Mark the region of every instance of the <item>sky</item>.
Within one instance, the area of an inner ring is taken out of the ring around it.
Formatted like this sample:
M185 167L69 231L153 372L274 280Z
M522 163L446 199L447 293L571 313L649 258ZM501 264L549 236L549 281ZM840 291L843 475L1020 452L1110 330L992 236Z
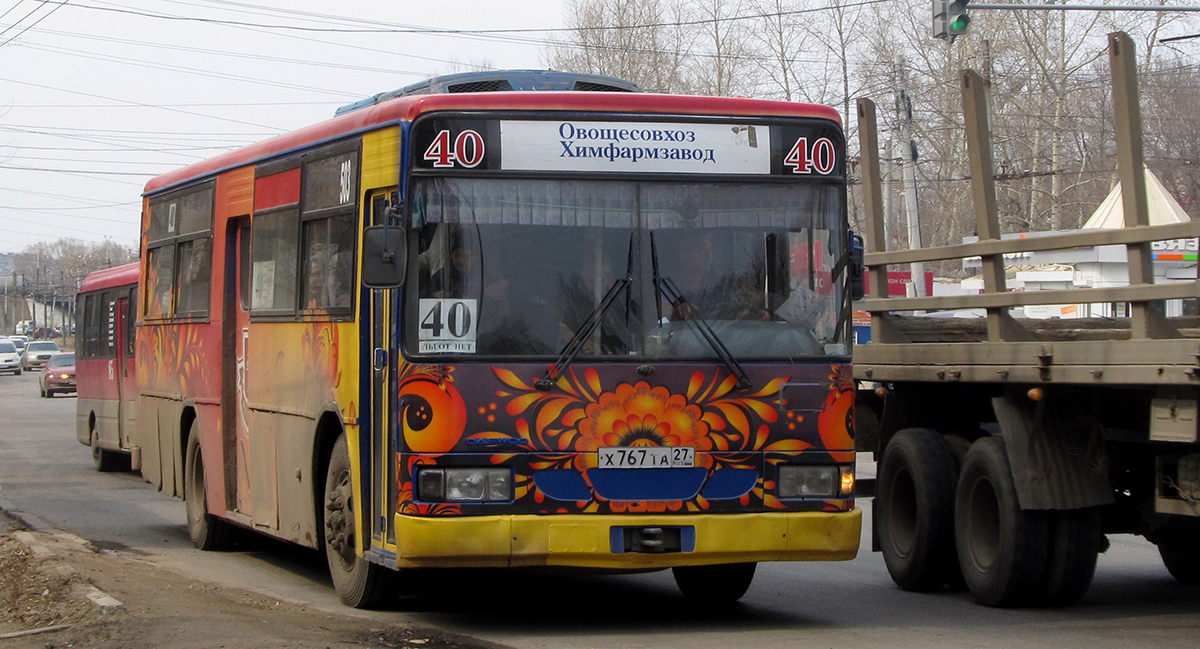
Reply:
M545 68L542 57L546 39L559 37L555 32L529 31L501 34L429 34L430 30L552 30L563 26L562 0L347 0L340 2L305 0L0 0L0 253L17 252L32 244L70 238L91 242L108 240L130 247L137 246L141 188L153 176L268 137L327 119L339 106L439 74L464 71L484 62L496 68Z

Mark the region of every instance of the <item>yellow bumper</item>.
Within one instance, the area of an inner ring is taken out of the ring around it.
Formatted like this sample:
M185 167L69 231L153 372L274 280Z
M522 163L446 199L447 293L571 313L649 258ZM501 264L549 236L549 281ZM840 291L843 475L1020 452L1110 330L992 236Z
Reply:
M451 518L426 518L397 515L398 567L494 567L549 566L625 569L658 568L682 565L777 561L843 561L856 557L861 532L862 512L856 508L848 512L825 512L671 515L619 515L491 516ZM694 550L658 554L625 552L613 546L613 528L674 527L692 528Z

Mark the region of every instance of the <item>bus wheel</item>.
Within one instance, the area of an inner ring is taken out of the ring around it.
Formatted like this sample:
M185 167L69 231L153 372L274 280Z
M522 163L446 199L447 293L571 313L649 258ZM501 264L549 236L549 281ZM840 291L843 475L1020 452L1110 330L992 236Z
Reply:
M98 433L93 430L91 436L91 449L94 465L97 471L102 472L110 472L117 471L120 467L120 458L116 453L103 449L99 446Z
M1200 545L1200 532L1193 530L1167 532L1150 538L1158 547L1159 552L1165 566L1171 575L1180 583L1192 585L1200 584L1200 554L1197 554L1197 549Z
M1045 572L1036 602L1045 606L1069 606L1081 599L1088 589L1094 575L1098 555L1105 546L1106 540L1102 533L1099 511L1093 508L1047 512L1048 536L1048 546Z
M333 583L342 602L356 608L376 608L391 595L391 587L395 577L395 572L383 566L370 562L358 553L355 500L351 478L348 445L344 434L338 438L333 448L326 476L324 492L324 546Z
M1047 521L1043 512L1020 510L1003 440L999 437L986 437L978 440L972 445L964 460L957 487L955 507L955 534L958 557L966 585L979 604L996 607L1020 606L1032 603L1042 582L1047 552Z
M233 528L231 524L209 513L207 508L206 479L199 439L198 424L193 420L189 432L185 460L184 496L189 535L195 547L202 550L213 551L226 549L232 544Z
M730 605L737 601L746 593L752 582L756 568L756 563L747 563L695 566L678 566L671 569L677 585L684 597L702 605L713 606Z
M885 563L894 582L904 590L923 592L935 590L954 580L958 569L954 553L954 495L957 478L956 462L944 438L936 431L926 428L913 428L898 431L888 443L879 468L878 492L875 501L879 541Z

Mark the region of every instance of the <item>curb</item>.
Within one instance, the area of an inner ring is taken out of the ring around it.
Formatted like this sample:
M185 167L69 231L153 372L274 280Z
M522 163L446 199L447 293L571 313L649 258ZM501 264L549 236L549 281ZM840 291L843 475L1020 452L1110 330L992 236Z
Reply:
M23 530L15 530L10 533L16 540L28 548L36 558L53 561L53 564L45 569L64 577L79 577L73 588L78 595L90 601L104 613L110 613L124 608L123 603L104 592L89 582L81 575L47 544L43 542L42 536L64 543L75 545L90 552L96 552L95 547L88 541L76 535L64 532L46 533ZM5 512L6 515L12 516L13 512ZM14 516L18 521L22 519Z

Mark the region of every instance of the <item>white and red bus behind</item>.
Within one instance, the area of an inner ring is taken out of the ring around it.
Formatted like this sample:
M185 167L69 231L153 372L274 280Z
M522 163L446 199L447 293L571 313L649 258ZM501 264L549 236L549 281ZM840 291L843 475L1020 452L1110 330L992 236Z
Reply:
M76 303L79 320L76 342L77 402L77 439L91 448L96 468L100 471L114 471L129 466L129 454L134 432L136 393L134 349L134 329L138 279L138 263L132 263L91 273L82 282Z

